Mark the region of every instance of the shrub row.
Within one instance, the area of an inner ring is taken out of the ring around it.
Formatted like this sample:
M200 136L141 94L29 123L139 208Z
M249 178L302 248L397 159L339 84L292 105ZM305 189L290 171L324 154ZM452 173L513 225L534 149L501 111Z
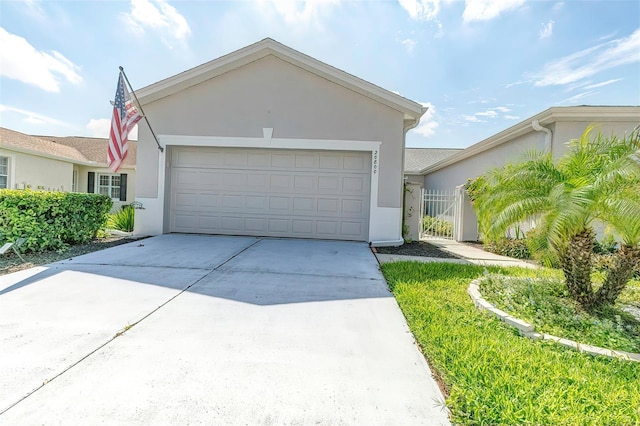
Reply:
M94 194L34 191L26 190L0 190L0 241L13 241L21 237L27 238L22 250L30 251L59 250L67 245L83 243L95 237L96 233L104 224L108 213L113 205L111 200L107 195Z
M486 243L485 246L486 250L493 253L518 259L530 259L531 256L529 248L525 239L510 239L504 238L499 240Z
M453 224L449 221L435 217L425 215L423 218L423 229L426 233L431 234L435 234L439 236L450 237L453 235Z

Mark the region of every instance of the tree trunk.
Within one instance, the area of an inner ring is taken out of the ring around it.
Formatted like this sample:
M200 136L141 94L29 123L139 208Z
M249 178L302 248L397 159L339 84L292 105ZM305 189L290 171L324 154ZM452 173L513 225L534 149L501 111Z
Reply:
M567 288L570 296L580 304L585 310L590 311L594 308L595 297L591 281L591 257L594 246L595 236L592 229L586 229L581 232L571 237L568 245L562 259L562 267L565 277Z
M622 292L631 278L635 270L640 264L640 247L634 246L623 245L620 250L616 255L613 267L608 272L605 281L602 286L595 295L595 305L600 306L607 304L614 304L617 298Z

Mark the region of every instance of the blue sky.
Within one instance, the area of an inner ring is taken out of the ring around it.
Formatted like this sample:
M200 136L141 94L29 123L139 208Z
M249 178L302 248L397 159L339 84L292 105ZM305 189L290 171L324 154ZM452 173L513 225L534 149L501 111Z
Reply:
M375 1L313 0L171 1L155 0L108 1L0 0L0 126L31 134L107 136L119 65L124 67L135 89L142 87L255 42L269 37L336 67L430 107L420 126L407 135L407 147L466 147L552 106L585 105L640 105L640 2L636 0L613 1L443 0L379 0Z

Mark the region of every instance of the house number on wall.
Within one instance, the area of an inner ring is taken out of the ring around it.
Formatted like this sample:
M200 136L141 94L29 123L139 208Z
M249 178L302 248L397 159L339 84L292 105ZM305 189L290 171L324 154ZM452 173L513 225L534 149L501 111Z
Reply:
M378 152L376 149L374 152L373 150L372 162L373 174L375 174L377 173L378 163Z

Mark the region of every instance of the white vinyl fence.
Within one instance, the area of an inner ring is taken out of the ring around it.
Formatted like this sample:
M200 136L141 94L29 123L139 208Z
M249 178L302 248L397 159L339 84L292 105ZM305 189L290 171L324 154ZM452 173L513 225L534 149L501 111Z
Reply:
M460 196L458 191L432 190L423 189L422 193L420 234L420 238L435 238L454 239L457 227L459 202L458 197Z

